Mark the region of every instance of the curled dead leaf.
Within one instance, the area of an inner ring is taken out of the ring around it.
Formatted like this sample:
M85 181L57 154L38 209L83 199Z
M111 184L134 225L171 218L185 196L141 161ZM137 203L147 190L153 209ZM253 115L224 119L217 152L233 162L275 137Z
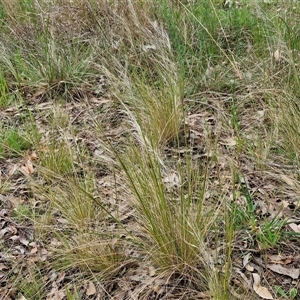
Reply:
M261 286L260 283L260 278L259 274L255 273L253 273L253 288L256 294L260 296L261 298L266 299L273 299L273 298L271 294L268 290L267 288Z
M247 263L246 268L249 272L253 272L254 271L254 267L252 265L248 264Z
M252 253L248 253L247 256L246 254L243 260L243 265L248 271L253 272L254 270L254 268L249 262L251 254Z

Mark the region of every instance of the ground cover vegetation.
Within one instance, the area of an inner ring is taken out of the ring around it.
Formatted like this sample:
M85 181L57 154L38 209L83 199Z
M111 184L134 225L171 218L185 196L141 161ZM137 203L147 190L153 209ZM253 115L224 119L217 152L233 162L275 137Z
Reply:
M294 1L151 0L145 1L123 0L1 0L0 5L0 252L0 299L215 299L299 299L300 281L300 214L299 203L300 181L300 110L299 106L300 86L299 74L300 44L300 2Z

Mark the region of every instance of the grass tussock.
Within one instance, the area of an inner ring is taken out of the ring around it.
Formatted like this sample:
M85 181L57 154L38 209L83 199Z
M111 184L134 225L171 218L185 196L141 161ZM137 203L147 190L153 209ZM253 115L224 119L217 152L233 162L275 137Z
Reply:
M157 264L162 267L180 269L184 270L188 266L196 262L199 258L209 235L218 218L218 209L217 204L210 203L208 208L205 199L205 185L206 175L200 173L196 166L192 166L192 161L188 158L182 162L178 162L177 167L173 170L168 170L154 154L142 151L132 146L127 154L127 158L119 158L135 200L133 203L137 210L141 225L145 233L145 237L149 241L145 245L145 249L152 249L149 253Z

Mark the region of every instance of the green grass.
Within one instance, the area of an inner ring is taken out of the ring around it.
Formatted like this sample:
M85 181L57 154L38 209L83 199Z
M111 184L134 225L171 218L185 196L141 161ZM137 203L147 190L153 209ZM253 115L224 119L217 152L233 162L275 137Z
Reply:
M87 279L97 283L97 292L104 299L112 299L124 290L124 281L137 299L180 297L191 300L197 294L212 299L257 299L256 292L239 276L245 254L253 251L266 263L274 251L289 255L288 245L295 243L298 235L288 227L299 211L299 90L299 29L300 3L289 1L221 1L217 0L171 1L118 1L102 2L91 0L61 1L5 0L0 3L0 107L1 125L0 134L1 192L7 197L22 199L22 205L14 209L1 198L1 204L13 222L28 223L41 250L48 255L43 262L39 261L18 284L11 276L7 284L16 297L39 299L50 297L52 281L49 271L75 275L72 279L62 280L57 288L68 299L80 299L87 296ZM262 286L267 287L273 296L296 299L295 291L261 267ZM29 161L32 165L33 172L19 172ZM242 270L247 278L252 276L251 272ZM5 240L5 248L12 249L11 245Z
M9 105L12 101L13 100L13 96L9 94L9 92L8 88L7 83L3 74L0 74L0 108L4 108Z
M15 128L11 128L7 129L2 128L2 133L0 133L0 137L1 141L0 146L0 155L3 157L17 156L23 154L21 153L27 150L31 147L31 144L24 133L20 131Z
M38 268L36 271L35 267L31 267L33 268L29 269L28 273L26 277L22 278L18 284L19 288L19 297L23 297L33 299L41 299L45 296L43 288L43 283L41 279L41 273L40 275Z

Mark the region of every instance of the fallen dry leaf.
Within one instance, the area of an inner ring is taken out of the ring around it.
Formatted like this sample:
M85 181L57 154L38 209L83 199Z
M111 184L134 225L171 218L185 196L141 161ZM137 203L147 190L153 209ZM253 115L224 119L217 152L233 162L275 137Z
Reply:
M10 240L15 241L19 240L19 236L18 235L14 235L9 238Z
M253 288L257 295L258 294L261 298L266 299L273 299L272 295L271 294L268 290L267 288L261 286L260 283L260 278L259 274L255 273L253 273L253 280L254 280L253 284Z
M8 174L10 176L11 176L18 170L18 166L19 165L15 164L9 169Z
M300 225L298 225L294 223L290 223L289 226L294 232L300 232Z
M172 188L178 186L180 182L180 178L179 175L174 172L170 172L172 173L166 174L163 179L165 184L170 188Z
M252 265L248 264L247 263L246 268L247 270L251 272L255 271L254 270L254 267Z
M34 254L37 253L38 249L36 246L34 247L30 250L30 254Z
M22 166L21 166L20 170L23 174L27 176L32 174L34 171L33 165L31 161L29 160L27 160L26 164Z
M254 267L253 266L249 264L249 260L251 255L251 253L249 253L246 255L245 256L243 260L243 265L248 271L252 272L254 271Z
M230 146L235 146L236 144L236 140L235 139L230 137L231 138L228 138L224 139L224 144Z
M239 277L244 280L245 283L242 283L242 284L246 291L247 290L248 290L252 288L252 285L251 280L252 279L248 278L247 277L239 268L235 268L236 273L239 274Z
M149 266L148 270L149 268L149 276L153 277L155 275L156 271L154 267L153 266Z
M286 265L291 263L292 261L292 257L290 256L283 256L279 254L277 255L270 255L269 258L270 262L277 264Z
M31 152L29 156L28 155L28 159L31 161L39 159L38 158L38 157L35 151Z
M275 61L279 61L281 57L281 53L279 49L278 49L274 51L273 56L275 60Z
M49 300L62 300L64 299L66 295L64 291L56 291L51 297L50 299L49 297ZM47 299L48 300L48 297Z
M93 282L91 281L89 281L87 285L86 291L86 295L89 296L94 295L96 292L96 288Z
M288 201L284 200L281 201L281 202L284 208L287 208L290 204Z
M65 277L65 273L63 270L59 275L57 279L56 278L56 282L57 284L63 281Z
M28 246L29 242L29 241L26 236L22 231L19 235L19 240L23 245Z
M300 269L292 268L286 268L281 265L277 264L268 264L267 267L268 268L273 271L280 274L288 276L294 279L298 279L300 274Z

